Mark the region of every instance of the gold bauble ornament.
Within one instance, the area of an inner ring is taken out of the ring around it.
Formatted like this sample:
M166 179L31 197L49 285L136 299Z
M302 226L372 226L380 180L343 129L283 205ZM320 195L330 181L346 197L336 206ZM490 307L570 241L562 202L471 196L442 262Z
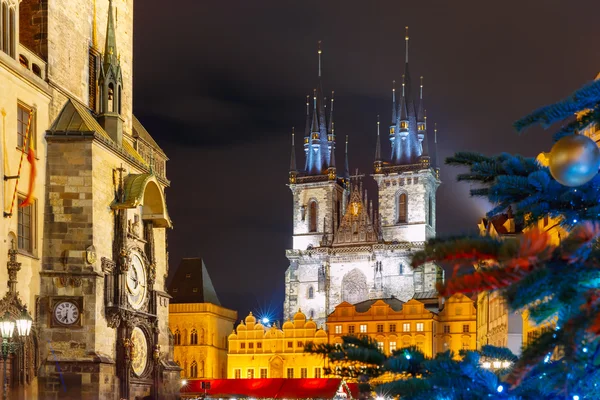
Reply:
M595 142L586 136L578 134L568 136L564 137L555 143L550 152L549 168L553 178L564 186L573 187L579 186L586 183L596 176L600 167L600 150Z

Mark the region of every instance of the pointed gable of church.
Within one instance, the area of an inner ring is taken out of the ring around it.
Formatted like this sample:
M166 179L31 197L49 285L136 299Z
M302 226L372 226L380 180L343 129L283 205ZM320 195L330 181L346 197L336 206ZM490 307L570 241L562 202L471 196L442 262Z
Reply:
M353 188L347 208L337 232L336 232L333 245L339 245L377 243L378 236L370 217L365 206L365 203L359 190L359 185L355 184Z

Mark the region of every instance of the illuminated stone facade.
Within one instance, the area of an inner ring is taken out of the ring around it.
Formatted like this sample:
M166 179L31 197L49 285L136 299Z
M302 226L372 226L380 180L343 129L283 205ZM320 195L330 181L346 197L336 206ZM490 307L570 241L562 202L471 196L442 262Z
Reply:
M174 340L174 360L182 368L181 377L188 379L202 378L213 379L222 379L227 378L227 357L228 335L232 332L238 312L222 307L203 260L199 258L184 258L177 268L168 290L172 297L169 307L169 324Z
M394 296L404 302L415 297L436 297L435 285L443 279L443 271L435 265L428 264L415 270L409 267L410 256L429 239L435 237L436 191L440 183L434 157L430 158L427 129L423 109L422 90L417 108L415 104L407 61L402 93L397 102L394 91L389 137L391 149L389 161L383 159L378 125L373 178L377 184L377 196L374 203L363 189L363 176L350 176L346 146L345 170L339 174L335 163L336 134L333 122L333 93L329 106L323 95L320 71L317 88L311 101L307 100L304 139L305 165L298 171L293 143L289 175L289 182L293 203L292 220L293 224L292 247L286 253L289 263L285 278L284 318L289 319L300 308L320 326L324 326L327 316L342 302L353 304L367 300Z
M9 44L0 48L0 125L3 175L16 174L19 161L24 110L32 111L37 170L33 207L27 216L20 216L13 206L14 217L4 219L0 233L0 263L5 266L7 249L14 237L19 253L17 260L22 264L17 290L34 317L33 346L24 367L31 390L35 389L35 375L39 389L25 393L24 398L50 398L111 399L145 397L173 399L178 391L179 368L173 363L168 324L169 297L166 293L165 280L167 270L166 231L171 225L166 209L164 192L170 183L166 178L165 163L168 158L132 113L133 2L124 0L97 1L93 0L2 0L14 28L5 38ZM16 180L4 181L1 195L4 211L9 213ZM58 306L67 303L79 311L73 323L58 319ZM22 197L29 188L29 163L24 160L17 192ZM30 239L24 238L25 222L30 224Z
M304 353L304 346L309 342L320 344L327 343L327 334L323 329L318 329L316 323L309 319L301 312L297 312L292 319L285 322L282 327L261 325L251 313L237 326L235 331L228 336L229 343L227 377L231 379L250 378L323 378L324 359L320 356Z
M451 350L457 355L460 349L475 349L476 343L476 316L474 302L466 296L458 294L449 298L443 305L440 312L438 302L428 301L424 302L413 299L406 302L393 298L370 300L353 305L345 302L337 306L327 320L328 339L331 344L342 343L342 335L367 335L378 343L379 348L387 354L391 354L394 350L410 346L416 346L428 356L444 351Z

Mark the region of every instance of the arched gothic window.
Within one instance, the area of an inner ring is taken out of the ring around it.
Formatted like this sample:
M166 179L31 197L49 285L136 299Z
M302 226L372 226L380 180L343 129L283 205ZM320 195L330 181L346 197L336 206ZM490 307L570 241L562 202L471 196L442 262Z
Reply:
M308 289L308 293L307 295L308 299L313 299L314 297L314 289L311 285Z
M317 230L317 203L316 201L312 201L310 202L309 211L309 232L316 232Z
M407 197L406 193L401 193L398 197L397 206L398 214L397 212L398 217L397 222L400 223L406 223L407 221Z
M0 0L0 51L2 51L14 58L15 56L16 27L15 6L12 1Z
M179 330L180 329L176 329L175 333L174 334L174 345L180 345L181 343L181 334Z
M192 329L190 337L190 344L193 345L197 345L198 343L198 334L196 330L197 329Z
M190 377L193 378L197 378L198 374L198 366L196 361L194 361L191 363L190 372Z

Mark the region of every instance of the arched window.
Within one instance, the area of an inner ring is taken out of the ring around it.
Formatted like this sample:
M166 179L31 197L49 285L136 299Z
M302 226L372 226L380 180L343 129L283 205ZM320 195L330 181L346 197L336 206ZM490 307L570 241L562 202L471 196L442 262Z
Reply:
M316 232L317 230L317 203L316 201L312 201L310 202L309 211L309 232Z
M401 193L398 197L397 205L398 213L398 217L397 222L400 223L406 223L407 221L407 197L406 193Z
M0 2L0 50L8 54L8 43L9 39L8 24L8 6L6 2Z
M190 337L190 344L193 345L197 345L198 343L198 334L196 330L197 329L192 329Z
M118 98L117 105L118 103L117 111L120 115L121 113L121 98L122 90L120 84L118 87Z
M32 70L35 75L39 77L42 77L42 74L41 69L36 63L32 64Z
M114 108L115 102L115 97L114 86L112 82L108 84L108 102L107 111L110 112L114 112L115 110L115 106Z
M404 268L402 263L400 263L399 266L399 274L402 275L403 273Z
M194 361L191 363L190 372L190 377L193 378L197 378L198 374L198 366L196 361Z
M176 329L175 333L174 334L174 345L180 345L181 343L181 334L179 330L180 329Z
M12 6L9 10L8 33L9 38L8 41L8 46L7 50L9 55L14 58L15 56L15 44L16 36L15 32L16 28L15 15L15 10Z
M308 293L307 295L308 299L313 299L314 297L314 289L311 285L308 289Z
M29 69L29 62L27 58L24 55L20 54L19 57L19 61L20 65L24 67L25 68Z
M314 315L315 313L314 309L310 309L309 314L309 319L314 319Z

